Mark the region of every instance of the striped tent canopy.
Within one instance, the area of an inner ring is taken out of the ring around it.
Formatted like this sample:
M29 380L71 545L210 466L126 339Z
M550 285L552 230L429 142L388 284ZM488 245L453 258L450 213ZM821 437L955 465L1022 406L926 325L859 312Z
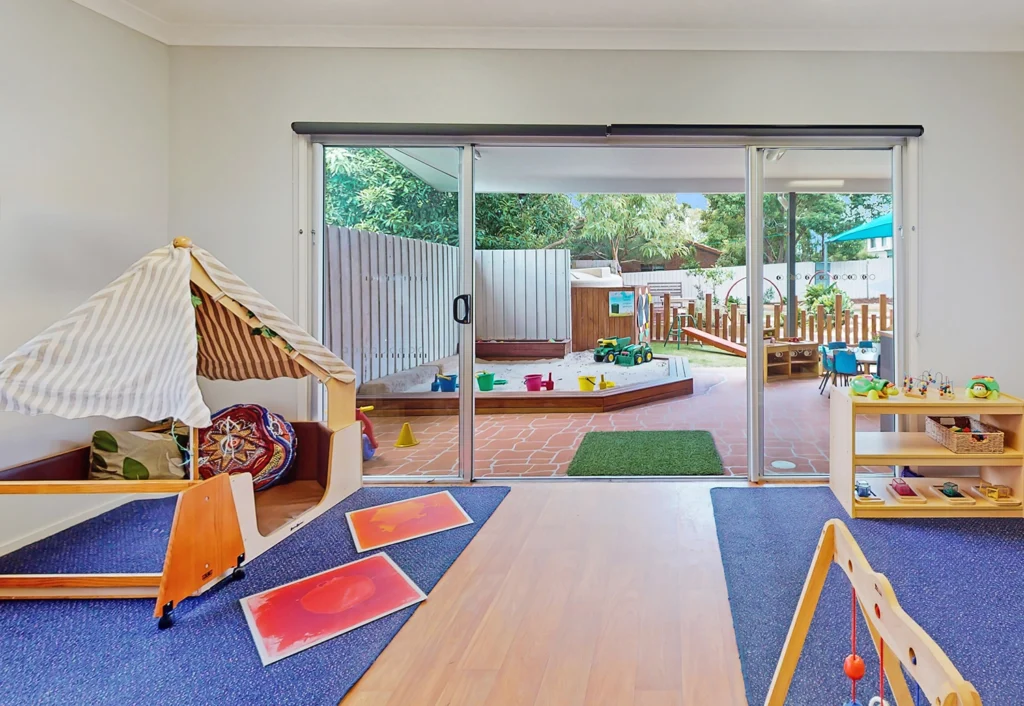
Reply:
M139 417L152 421L174 418L194 428L210 426L210 412L201 395L197 377L234 380L317 377L324 382L331 378L351 384L355 379L354 371L208 253L180 238L172 245L150 252L104 289L0 362L0 409L28 414L52 414L66 418L101 416L117 419Z

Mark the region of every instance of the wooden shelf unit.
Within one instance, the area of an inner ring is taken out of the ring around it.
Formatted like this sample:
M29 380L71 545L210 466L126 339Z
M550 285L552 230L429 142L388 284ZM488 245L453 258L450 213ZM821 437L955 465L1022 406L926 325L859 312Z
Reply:
M996 401L967 398L958 390L954 399L940 398L934 389L924 398L900 396L889 399L874 400L849 394L846 390L835 388L830 401L830 488L851 517L868 518L903 517L1024 517L1024 505L999 505L972 490L982 480L1012 487L1015 500L1024 498L1024 400L1004 394ZM963 415L974 416L1004 432L1004 452L1000 454L955 454L922 432L890 432L856 431L857 415L881 415L885 414L947 416ZM858 466L949 467L946 477L905 478L907 482L926 500L922 503L904 503L895 498L886 487L892 479L888 476L862 475L880 501L864 502L857 500L854 490ZM955 505L931 488L947 481L956 482L963 493L974 500L974 504ZM979 468L979 475L958 475L956 468Z
M816 343L806 342L788 342L766 343L764 352L765 368L765 378L816 377L819 373L819 356Z

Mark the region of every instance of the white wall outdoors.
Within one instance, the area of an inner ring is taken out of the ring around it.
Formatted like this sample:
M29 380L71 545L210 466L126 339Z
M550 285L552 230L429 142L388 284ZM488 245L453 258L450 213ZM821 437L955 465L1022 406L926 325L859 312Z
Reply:
M168 186L169 54L167 47L67 0L4 0L0 5L0 239L0 301L4 302L0 341L0 357L5 356L117 276L138 257L167 241ZM20 496L0 495L0 554L51 528L106 507L118 496ZM73 421L0 412L0 468L87 443L93 429L112 424L102 419Z
M911 365L948 371L959 379L982 372L1001 377L1004 389L1024 392L1024 372L1017 360L1024 336L1012 323L1024 292L1018 266L1024 254L1018 204L1024 189L1024 132L1018 128L1024 109L1024 54L387 50L172 47L171 52L171 229L198 239L285 311L295 311L291 121L610 124L614 123L923 124L920 235L922 242L919 282L913 269L908 291L922 294L920 352ZM285 414L296 413L294 395L266 401Z

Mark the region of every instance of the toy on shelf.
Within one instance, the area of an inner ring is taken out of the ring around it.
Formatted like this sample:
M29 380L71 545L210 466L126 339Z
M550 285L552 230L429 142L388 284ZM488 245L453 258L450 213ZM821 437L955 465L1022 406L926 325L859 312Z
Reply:
M865 676L865 659L858 653L857 622L862 617L867 626L878 657L878 672L877 695L871 697L868 706L890 706L884 697L887 686L899 705L982 706L981 698L970 682L966 681L940 647L902 608L887 578L873 569L845 524L833 518L824 525L764 703L765 706L784 706L823 592L833 564L850 583L850 652L843 662L843 672L850 681L850 697L842 703L846 706L863 704L858 699L858 684ZM916 684L920 699L915 699L907 676ZM822 694L815 701L816 705L829 703L828 695Z
M869 374L864 375L858 375L851 378L849 383L850 389L850 394L856 396L865 396L871 399L886 399L898 395L899 390L891 381Z
M926 503L926 499L919 494L902 478L895 478L886 486L897 500L904 503Z
M905 374L903 384L903 394L907 397L922 398L926 398L929 386L933 381L931 374L927 371L917 378Z
M357 407L356 414L356 419L362 423L362 456L364 461L368 461L373 458L378 448L378 443L375 437L372 423L365 413L374 409L372 406Z
M875 502L882 502L882 499L875 494L869 482L865 480L857 480L855 483L855 497L858 502L866 503Z
M949 503L957 505L975 505L977 501L961 492L957 483L951 481L947 481L940 485L935 485L931 487L942 499Z
M553 373L549 372L547 381L543 379L541 374L529 374L524 377L524 381L527 391L533 392L540 391L545 389L550 391L554 389Z
M1000 388L998 383L992 376L975 376L971 378L965 393L970 398L997 400L1000 395Z
M1000 500L1011 499L1013 496L1013 490L1009 486L989 483L983 480L976 488L979 493L992 500Z

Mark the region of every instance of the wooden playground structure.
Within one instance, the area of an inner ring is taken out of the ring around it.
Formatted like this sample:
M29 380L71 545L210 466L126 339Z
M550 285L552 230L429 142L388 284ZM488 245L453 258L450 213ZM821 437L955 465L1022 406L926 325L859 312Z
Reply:
M689 302L686 308L673 304L670 294L663 294L660 302L651 301L651 341L674 343L680 339L676 329L683 328L682 342L700 341L736 355L744 355L748 335L745 315L742 308L734 302L725 309L713 306L712 294L706 294L703 309L698 312L695 302ZM890 330L892 325L892 306L886 295L881 294L877 313L872 313L868 304L860 304L858 308L842 312L842 297L837 295L834 309L839 315L827 313L824 306L819 305L813 316L798 306L796 334L801 340L819 345L835 341L872 340L882 331ZM772 332L772 336L778 341L785 337L785 307L780 303L765 306L772 310L766 314L763 330ZM679 321L693 324L687 327L680 327Z
M859 610L866 623L879 660L879 692L886 679L897 706L914 706L918 703L905 678L904 669L911 677L925 698L923 702L933 706L982 706L981 697L970 682L966 681L940 647L901 607L887 578L873 570L845 523L834 519L825 523L765 701L765 706L784 706L830 567L834 562L844 573L852 586L851 617L851 642L853 651L844 664L844 670L851 681L851 702L868 703L867 699L857 702L857 684L864 675L864 661L856 652L856 615ZM839 703L839 695L831 696L821 695L819 703ZM869 702L876 705L885 696L880 693Z

